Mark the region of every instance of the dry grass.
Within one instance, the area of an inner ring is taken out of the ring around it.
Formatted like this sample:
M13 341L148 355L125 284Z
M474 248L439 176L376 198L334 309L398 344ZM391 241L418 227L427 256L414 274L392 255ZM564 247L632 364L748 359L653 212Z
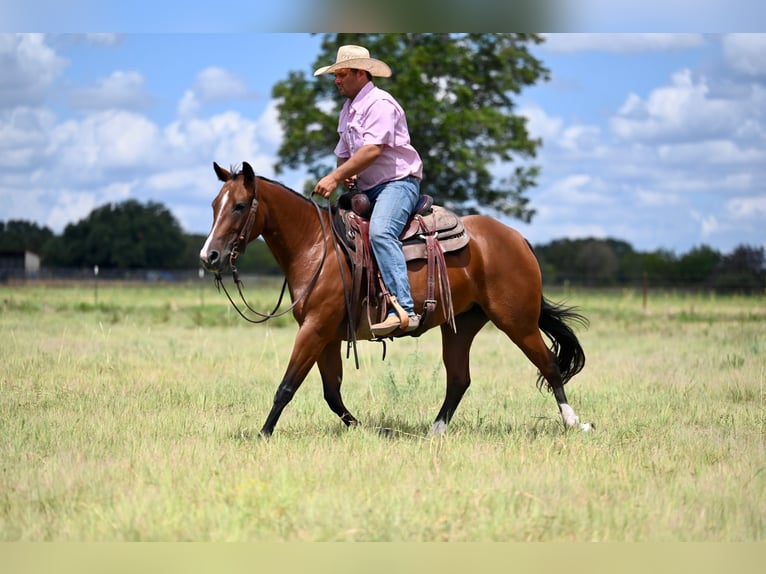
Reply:
M430 439L428 430L442 399L444 387L438 333L389 345L385 363L378 345L362 343L360 372L347 360L344 399L365 426L348 432L324 404L317 372L313 371L284 413L271 442L247 438L263 422L285 365L295 330L290 321L254 327L237 319L211 287L202 298L198 286L100 288L98 303L89 289L31 287L0 288L2 368L0 387L0 540L55 541L193 540L206 541L342 540L367 541L763 541L766 533L765 408L766 306L763 299L652 294L646 313L636 294L569 294L591 320L591 328L579 334L589 359L585 371L567 386L570 402L583 419L597 424L595 433L563 433L553 398L534 389L535 369L497 331L486 327L474 345L472 385L444 439ZM277 297L273 288L258 293L264 309ZM380 426L394 429L388 439L377 434Z

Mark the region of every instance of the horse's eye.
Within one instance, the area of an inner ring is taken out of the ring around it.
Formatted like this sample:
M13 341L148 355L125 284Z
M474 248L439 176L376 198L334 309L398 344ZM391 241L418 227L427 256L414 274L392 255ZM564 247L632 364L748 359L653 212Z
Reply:
M235 212L241 212L246 208L246 204L240 202L235 204L234 209Z

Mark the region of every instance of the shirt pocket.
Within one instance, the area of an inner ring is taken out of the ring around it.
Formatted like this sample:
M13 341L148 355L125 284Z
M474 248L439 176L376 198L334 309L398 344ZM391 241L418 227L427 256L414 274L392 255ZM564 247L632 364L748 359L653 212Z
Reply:
M343 136L344 140L352 155L360 148L364 145L363 132L361 126L351 121L347 126Z

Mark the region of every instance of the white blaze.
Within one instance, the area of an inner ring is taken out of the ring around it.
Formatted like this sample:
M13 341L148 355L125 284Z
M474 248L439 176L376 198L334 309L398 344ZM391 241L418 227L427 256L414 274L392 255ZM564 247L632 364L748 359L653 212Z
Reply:
M209 248L209 246L215 234L217 226L220 222L229 202L229 191L226 191L223 196L217 216L213 224L211 231L206 240L200 252L200 259L207 262L207 255Z

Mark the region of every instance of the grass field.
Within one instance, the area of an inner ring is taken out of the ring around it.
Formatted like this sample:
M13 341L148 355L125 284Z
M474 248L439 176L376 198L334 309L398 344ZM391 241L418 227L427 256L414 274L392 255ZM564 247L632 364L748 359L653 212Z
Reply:
M47 287L35 285L0 287L0 540L5 541L282 541L766 541L766 299L651 293L644 311L640 293L571 293L565 298L589 316L591 328L579 332L588 360L585 370L566 387L570 402L582 419L596 424L594 433L564 432L553 397L535 389L536 370L506 338L489 326L475 340L472 383L444 439L427 435L445 393L438 331L389 344L384 362L380 344L360 343L361 370L345 360L344 402L365 425L348 431L325 404L315 369L284 413L270 442L247 438L262 425L287 361L296 327L290 318L252 327L237 317L210 283L192 285ZM275 285L246 283L257 307L267 311L277 298ZM387 439L376 431L383 426L394 430Z

